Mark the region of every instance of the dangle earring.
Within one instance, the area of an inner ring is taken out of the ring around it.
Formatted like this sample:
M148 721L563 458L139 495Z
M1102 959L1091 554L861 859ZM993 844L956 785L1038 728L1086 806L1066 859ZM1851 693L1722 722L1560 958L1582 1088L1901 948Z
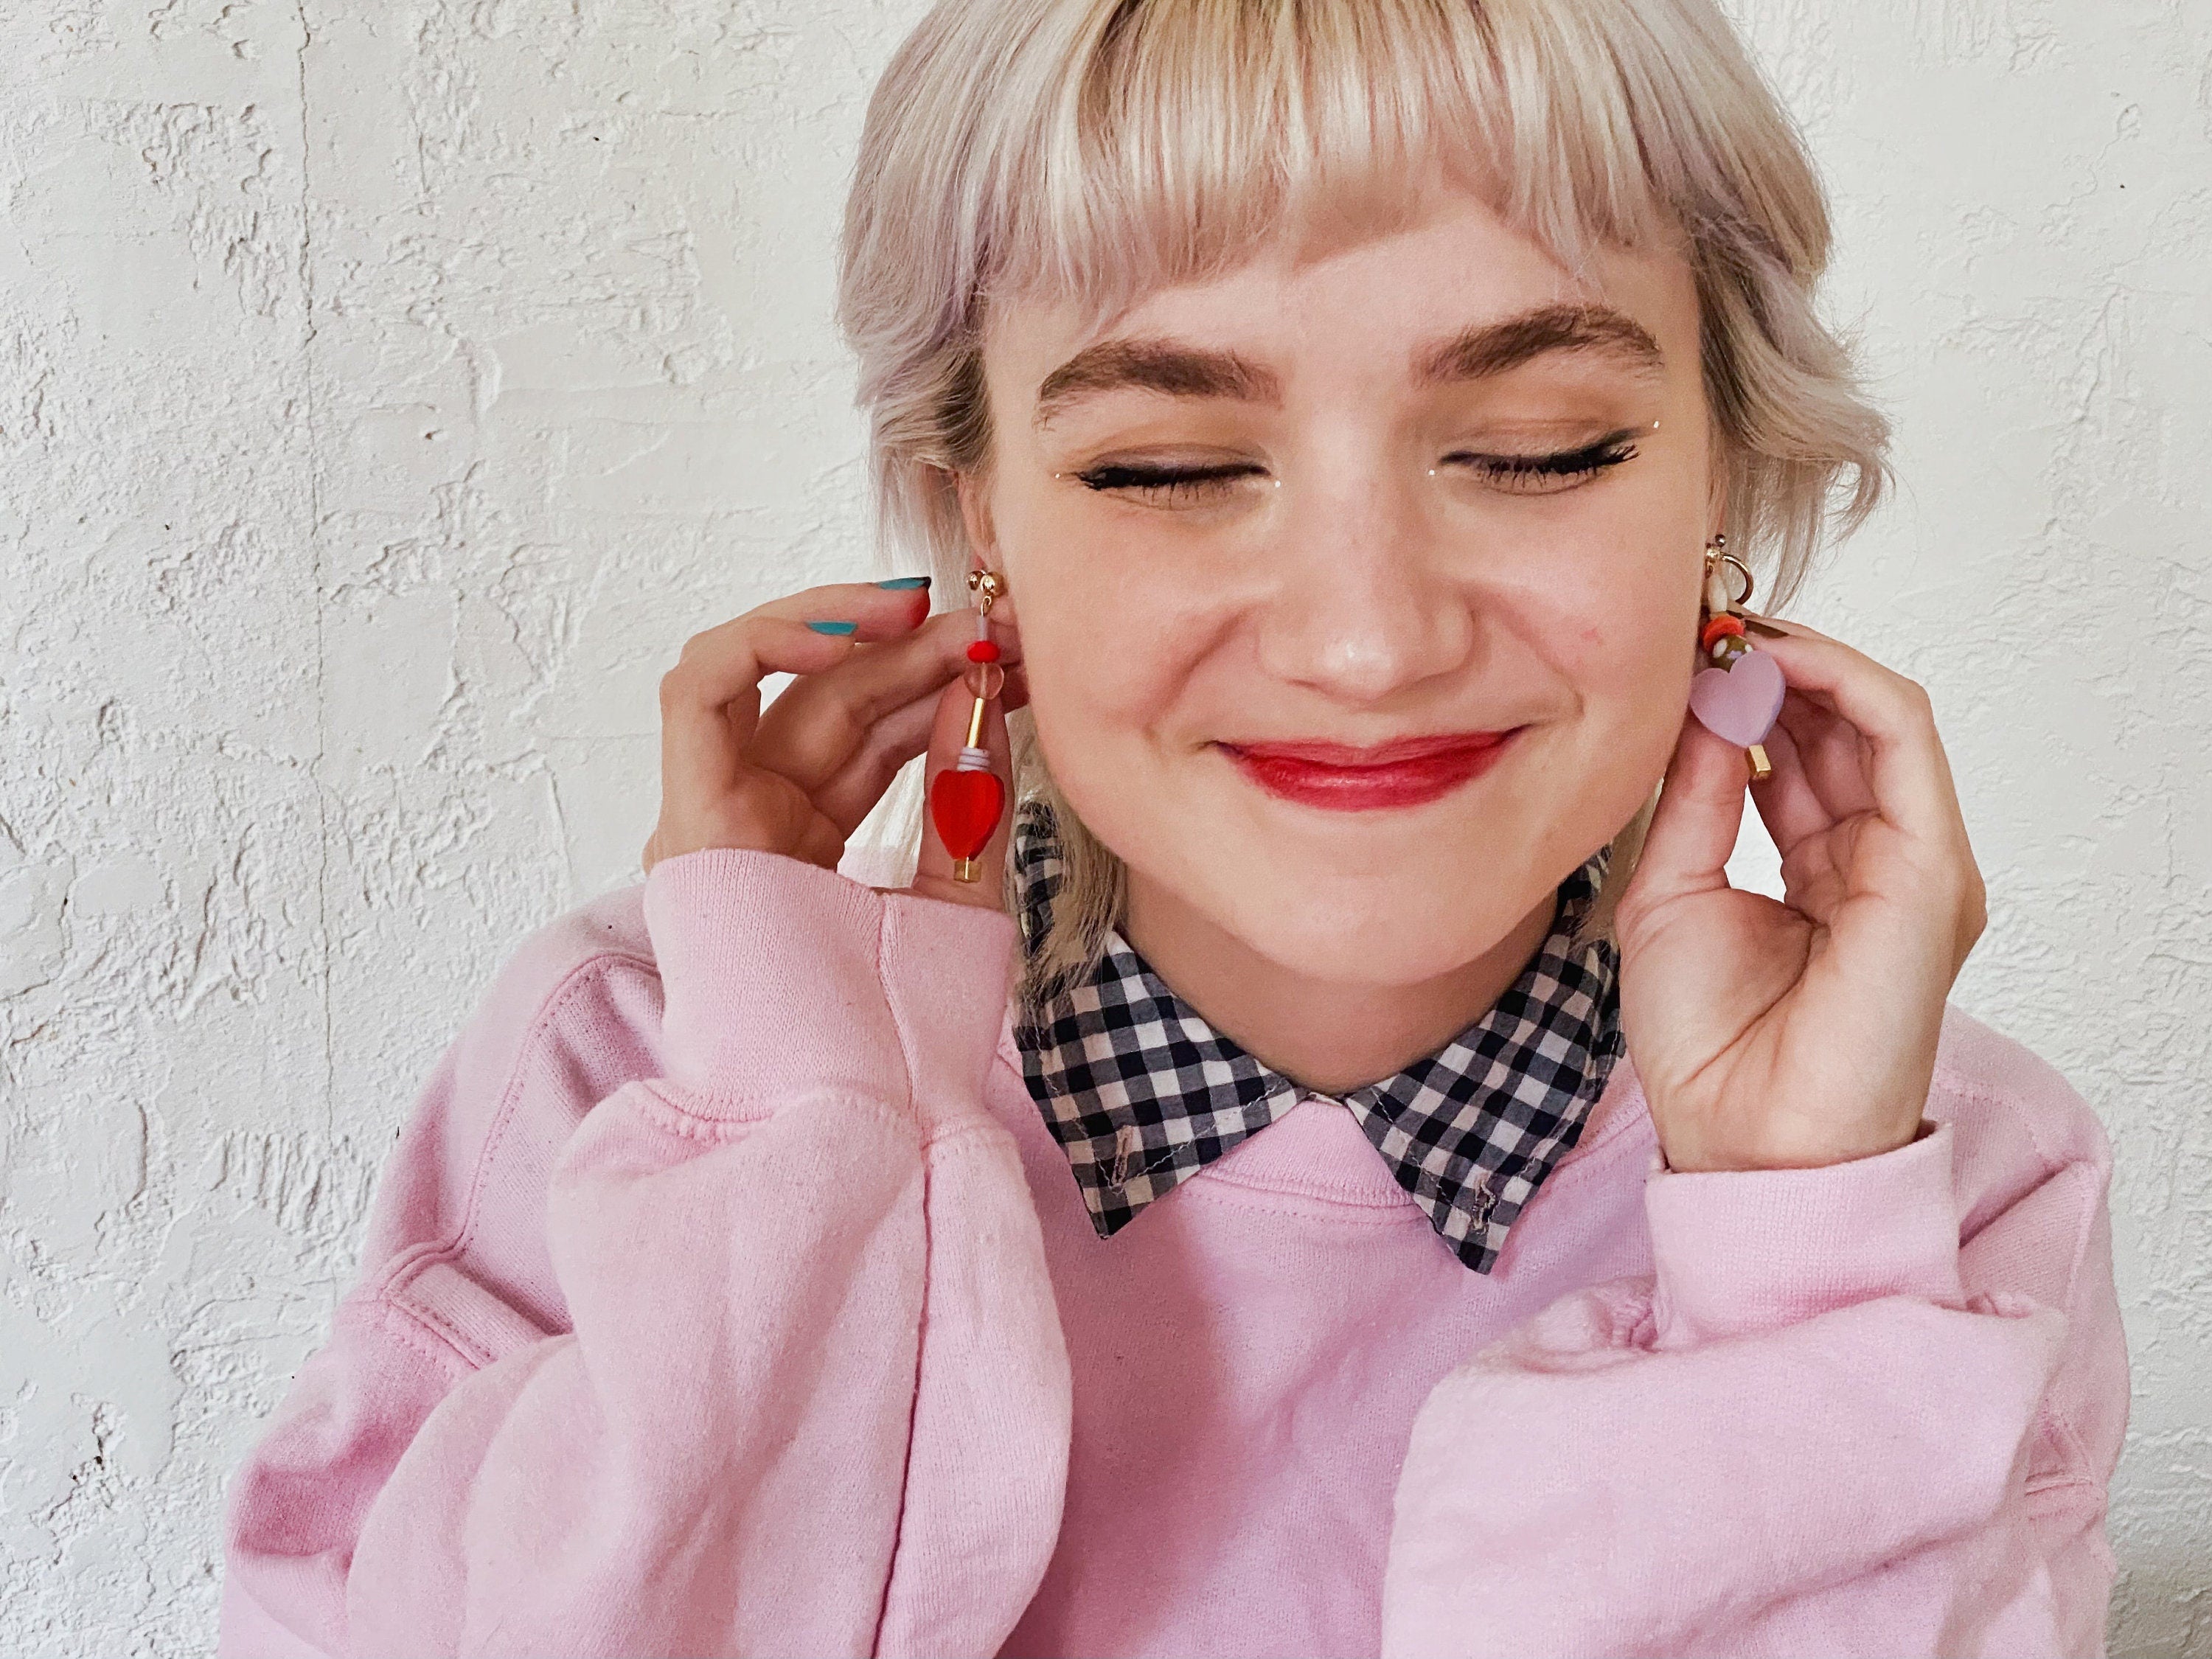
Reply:
M1716 533L1705 551L1700 650L1714 665L1694 676L1690 694L1690 710L1710 732L1745 749L1752 782L1761 782L1771 775L1771 765L1762 744L1780 712L1787 688L1779 665L1771 654L1757 650L1747 635L1744 608L1753 592L1753 576L1742 562L1727 550L1726 536ZM1734 592L1731 572L1741 579L1741 592Z
M980 879L979 856L1000 823L1006 805L1006 786L993 770L983 736L987 704L1005 688L1000 647L989 637L988 616L994 604L1006 591L1003 577L994 570L970 570L967 586L976 597L975 636L965 651L970 665L963 679L975 701L964 745L953 766L939 773L929 788L929 806L934 827L953 860L955 879L971 883Z

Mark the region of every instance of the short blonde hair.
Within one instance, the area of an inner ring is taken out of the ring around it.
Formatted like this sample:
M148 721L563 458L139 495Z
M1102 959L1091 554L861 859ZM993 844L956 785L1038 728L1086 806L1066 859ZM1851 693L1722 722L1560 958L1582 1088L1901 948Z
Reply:
M984 317L993 298L1040 294L1082 305L1101 322L1153 288L1228 271L1316 209L1354 213L1379 228L1406 214L1434 169L1480 191L1571 270L1596 246L1678 248L1690 262L1700 301L1705 390L1726 461L1730 543L1762 569L1770 604L1788 599L1826 535L1853 528L1880 499L1887 425L1858 393L1849 352L1816 314L1814 289L1829 258L1831 228L1823 191L1794 126L1711 0L940 0L900 48L872 98L845 218L838 313L860 366L858 401L869 415L879 522L887 548L920 552L954 595L970 559L952 476L987 465L992 434L981 360ZM1048 937L1032 941L1024 988L1032 997L1089 967L1119 918L1125 875L1058 794L1024 716L1014 720L1018 795L1051 803L1067 862Z

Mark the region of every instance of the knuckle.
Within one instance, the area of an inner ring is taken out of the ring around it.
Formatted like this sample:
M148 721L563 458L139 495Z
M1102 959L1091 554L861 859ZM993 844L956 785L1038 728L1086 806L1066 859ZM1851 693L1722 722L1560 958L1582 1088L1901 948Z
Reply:
M1965 926L1969 939L1978 939L1986 930L1989 921L1988 894L1985 882L1977 870L1970 874L1964 908Z
M1632 880L1615 902L1613 912L1614 930L1618 934L1632 935L1639 933L1644 930L1651 913L1651 904L1646 884Z
M726 803L720 814L717 844L739 848L772 849L785 848L793 838L793 827L756 790L743 790Z
M1978 931L1986 915L1986 893L1979 872L1969 860L1945 858L1925 872L1925 890L1934 915L1954 917L1960 927Z

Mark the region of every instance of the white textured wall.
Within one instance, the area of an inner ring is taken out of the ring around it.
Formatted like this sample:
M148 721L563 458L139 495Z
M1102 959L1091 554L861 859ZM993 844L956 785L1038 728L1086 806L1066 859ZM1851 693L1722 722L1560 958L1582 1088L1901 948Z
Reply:
M0 6L0 1651L186 1653L211 1638L220 1487L348 1279L373 1174L428 1062L523 930L629 873L653 805L653 681L688 632L777 591L863 568L862 465L828 312L835 215L866 87L920 0L5 0ZM2204 480L2212 464L2212 0L1738 0L1836 185L1844 250L1835 302L1859 319L1901 432L1899 501L1825 577L1812 613L1932 683L1992 884L1996 919L1960 997L2068 1070L2118 1141L2119 1268L2138 1370L2135 1436L2116 1495L2120 1652L2212 1655L2212 1037L2211 577Z

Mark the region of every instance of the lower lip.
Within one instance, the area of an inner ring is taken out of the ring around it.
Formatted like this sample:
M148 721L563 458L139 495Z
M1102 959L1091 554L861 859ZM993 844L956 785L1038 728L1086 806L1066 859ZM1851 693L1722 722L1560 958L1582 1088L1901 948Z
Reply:
M1463 745L1437 753L1377 765L1334 766L1277 755L1255 754L1224 744L1224 750L1249 779L1279 798L1330 811L1362 811L1417 806L1438 799L1486 772L1503 753L1514 733L1506 732L1490 741Z

